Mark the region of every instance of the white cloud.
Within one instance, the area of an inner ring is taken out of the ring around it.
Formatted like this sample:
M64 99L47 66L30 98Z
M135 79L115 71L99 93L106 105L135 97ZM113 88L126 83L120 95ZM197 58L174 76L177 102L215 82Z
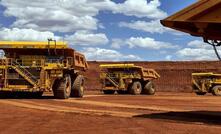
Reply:
M13 29L5 28L1 28L0 31L0 40L17 41L46 41L50 38L57 40L62 40L62 37L58 36L55 36L54 33L47 31L43 32L31 29L27 29L11 28ZM109 41L105 34L101 33L94 33L86 31L78 31L72 35L65 35L64 40L68 42L71 46L72 44L74 45L89 46L94 45L92 46L99 45L104 45L108 43Z
M131 37L131 38L127 40L127 44L128 44L130 48L138 47L150 49L156 49L156 50L164 48L174 48L178 46L175 46L170 43L165 42L157 41L155 39L147 37L145 38L139 37L133 38L135 37Z
M138 56L134 55L125 55L115 50L99 48L95 48L90 47L86 48L82 48L84 49L80 52L84 53L88 61L89 60L98 60L102 61L100 60L111 61L128 61L130 60L135 61L140 60L142 59Z
M119 13L130 16L144 17L158 19L166 17L167 15L166 13L159 9L160 4L161 4L159 0L153 0L149 2L145 0L127 0L123 3L115 3L110 0L77 0L79 1L73 0L34 0L36 1L24 0L20 1L16 0L1 0L0 4L7 8L4 12L4 16L12 16L16 17L16 21L12 25L12 27L23 28L31 28L36 30L45 31L71 32L78 30L95 30L99 27L103 28L101 24L99 24L95 16L99 14L99 11L105 10L110 11L114 13Z
M129 23L127 22L120 22L119 25L121 27L125 27L129 28L143 31L153 33L164 33L166 31L166 27L165 29L160 23L159 20L153 20L149 22L143 21L137 21Z
M190 41L187 45L188 47L195 48L201 48L208 49L206 48L211 49L211 46L204 42L200 40L192 40L194 41Z
M12 0L1 0L1 4L6 7L6 9L3 13L7 16L12 16L16 17L16 21L14 22L12 26L14 27L23 28L31 28L44 31L46 30L48 31L71 32L77 30L85 29L90 30L96 30L97 28L97 21L98 20L93 17L94 16L98 13L98 10L92 7L87 7L86 2L85 0L80 1L70 0L71 1L65 0L46 0L48 1L40 0L33 1L27 0L18 1Z
M163 11L159 8L161 4L162 3L158 0L152 0L149 2L146 1L148 0L126 0L122 3L117 3L119 4L114 3L114 1L108 0L95 0L92 2L90 2L91 5L101 10L108 10L113 12L114 13L120 13L129 16L133 16L140 17L140 18L144 17L152 19L161 19L166 17L167 15L167 13Z
M66 40L64 41L68 41L70 44L77 45L85 46L100 45L104 45L108 43L109 41L105 34L101 33L93 33L86 31L78 31L72 35L66 35L64 39Z
M11 41L15 40L26 41L46 41L50 38L58 40L61 38L57 36L56 36L51 32L47 31L45 32L41 32L31 29L25 29L11 28L13 29L5 28L1 28L0 31L0 40L6 40Z
M167 42L157 41L155 39L148 37L144 38L140 37L131 37L131 38L124 40L118 39L114 39L113 38L111 47L117 49L121 48L122 46L126 46L126 45L130 47L128 48L136 48L136 47L149 49L153 49L157 50L162 49L172 49L177 48L179 47L175 45L171 45L173 44Z
M115 13L122 13L129 16L145 17L153 19L161 19L167 16L167 13L159 9L161 2L158 0L151 0L148 4L147 0L127 0L122 4L118 4L114 10L112 11Z
M187 45L188 47L182 49L176 52L177 57L181 59L182 60L217 60L217 58L213 49L213 47L207 44L202 41L198 40L196 40L189 42ZM218 49L219 53L221 53L221 49L219 47Z
M112 39L111 47L115 49L119 49L123 46L125 45L125 41L121 39Z
M165 58L165 60L170 61L172 59L172 55L167 55Z
M183 60L215 60L217 59L215 55L214 50L209 49L211 50L209 50L201 48L185 48L183 49L178 51L177 53L178 57L179 57Z
M126 27L132 29L138 30L151 33L153 34L154 33L159 33L161 34L167 32L165 33L169 33L171 34L181 36L179 35L184 35L184 33L168 28L162 26L160 22L160 20L152 20L148 22L146 21L139 21L125 22L121 22L119 23L119 27Z
M175 49L179 47L175 45L171 45L173 44L167 42L157 41L155 39L148 37L145 38L141 37L131 37L131 38L124 40L118 39L114 39L113 38L111 47L117 49L121 48L122 46L126 46L126 45L130 47L128 48L137 48L135 47L150 49L158 50L161 49Z

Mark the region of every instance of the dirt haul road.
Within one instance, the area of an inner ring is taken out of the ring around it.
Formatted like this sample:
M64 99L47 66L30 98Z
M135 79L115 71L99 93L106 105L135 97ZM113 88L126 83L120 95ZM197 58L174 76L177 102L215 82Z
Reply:
M152 133L163 134L167 133L180 134L192 134L201 133L214 134L221 131L221 103L220 101L221 97L207 96L196 96L195 94L187 93L158 93L154 96L111 95L103 95L96 92L89 92L83 99L76 99L72 98L67 100L58 100L49 95L45 95L40 99L16 98L17 97L0 99L0 133L54 133L95 133L93 134L102 133L133 133L131 134L138 133L140 134L145 133Z

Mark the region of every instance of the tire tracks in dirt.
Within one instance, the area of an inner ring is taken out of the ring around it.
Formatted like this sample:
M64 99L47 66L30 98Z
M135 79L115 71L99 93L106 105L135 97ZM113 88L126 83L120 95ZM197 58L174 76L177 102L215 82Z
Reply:
M95 101L87 100L71 99L63 100L51 99L53 100L49 100L49 101L69 103L86 105L91 106L105 107L114 108L119 108L119 110L110 110L96 109L95 107L91 108L82 108L71 106L62 106L62 104L46 104L48 103L43 101L37 100L1 100L0 103L7 104L19 107L32 109L41 110L45 110L55 112L75 113L93 115L106 115L120 117L132 117L137 116L143 114L143 113L138 112L122 111L122 109L144 110L152 111L169 112L180 112L189 111L191 110L177 109L172 109L167 107L157 106L146 106L132 105L115 103L107 102Z
M82 114L95 115L99 115L101 116L106 115L120 117L133 117L139 115L140 115L140 113L128 112L113 111L107 110L101 110L91 109L87 109L72 107L63 106L47 104L40 104L39 102L27 101L21 100L23 101L15 100L1 100L0 103L5 104L12 105L17 107L33 109L40 110L45 110L55 112L75 113Z
M82 100L73 99L61 100L56 100L56 99L53 101L59 101L63 102L74 103L88 105L100 106L105 107L122 108L132 109L143 110L156 111L173 112L184 112L186 111L187 112L191 110L180 109L177 109L165 107L159 106L161 107L153 106L141 106L135 105L121 104L117 103L103 102L98 101Z

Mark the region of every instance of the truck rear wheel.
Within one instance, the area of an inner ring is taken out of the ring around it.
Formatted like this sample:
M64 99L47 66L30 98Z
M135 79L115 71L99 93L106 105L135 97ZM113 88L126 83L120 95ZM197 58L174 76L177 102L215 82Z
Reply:
M152 81L147 82L144 86L143 89L142 93L143 91L143 94L152 95L154 95L156 90L155 91L155 87Z
M67 74L64 76L65 77L59 80L56 80L53 87L54 88L53 90L55 98L62 99L66 99L70 97L71 89L71 78L69 74Z
M4 91L0 91L0 96L1 100L3 98L8 98L12 97L12 93L10 92Z
M215 86L212 88L212 94L216 96L221 96L221 86L219 85Z
M81 97L79 98L83 97L84 91L84 77L82 75L78 75L74 81L71 89L71 97Z
M115 90L103 90L103 93L106 94L114 94L115 92Z
M140 82L139 81L135 81L135 83L134 81L129 91L129 93L135 95L139 95L140 94L142 90L142 86Z

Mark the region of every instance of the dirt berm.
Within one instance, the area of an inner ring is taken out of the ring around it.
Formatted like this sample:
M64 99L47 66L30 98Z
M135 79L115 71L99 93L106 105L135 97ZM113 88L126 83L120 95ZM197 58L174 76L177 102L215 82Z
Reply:
M157 90L160 91L164 91L169 92L167 91L178 92L192 92L191 87L191 73L196 72L208 72L221 73L221 62L217 61L184 61L172 62L168 61L160 62L105 62L89 61L89 70L85 72L86 82L86 89L89 90L97 90L101 89L101 85L99 82L99 64L114 63L118 63L116 64L123 63L133 63L137 65L142 66L146 68L152 68L154 69L160 74L161 78L157 80L155 80L155 85L157 86Z

